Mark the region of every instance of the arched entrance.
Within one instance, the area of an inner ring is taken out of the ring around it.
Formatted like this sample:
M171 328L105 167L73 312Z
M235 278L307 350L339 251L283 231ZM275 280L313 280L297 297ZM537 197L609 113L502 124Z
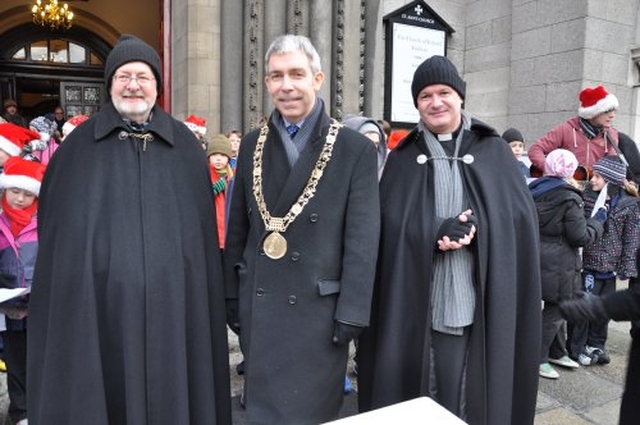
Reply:
M91 115L97 111L105 96L103 80L104 61L110 49L110 45L96 35L80 27L74 27L63 33L55 32L45 33L29 24L13 28L0 36L0 102L10 98L18 102L20 113L28 119L51 112L60 104L65 110L67 117L79 114Z

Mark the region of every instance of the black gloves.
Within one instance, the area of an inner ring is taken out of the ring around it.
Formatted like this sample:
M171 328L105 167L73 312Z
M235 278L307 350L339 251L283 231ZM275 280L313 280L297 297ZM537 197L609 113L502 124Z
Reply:
M332 341L335 344L340 346L347 344L352 340L357 338L364 328L362 327L348 324L340 321L336 321L334 327L334 333Z
M610 318L609 314L606 312L602 298L586 292L584 295L574 299L561 302L559 306L562 316L567 320L571 322L583 322L587 321L591 322L595 322L607 320Z
M593 218L603 225L606 220L608 215L607 213L607 209L604 207L600 207L596 213L593 217Z
M436 237L436 241L441 240L444 236L448 236L450 240L457 241L463 238L471 232L471 227L477 224L477 219L474 215L469 215L466 222L461 222L458 216L449 218L447 219L441 224Z
M238 299L226 299L226 320L227 324L232 331L237 335L239 335L240 331L239 317L238 310Z

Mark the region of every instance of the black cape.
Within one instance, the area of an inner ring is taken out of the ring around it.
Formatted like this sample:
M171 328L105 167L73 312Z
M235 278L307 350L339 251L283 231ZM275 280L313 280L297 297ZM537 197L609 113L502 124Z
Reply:
M466 401L467 421L474 425L533 424L537 393L540 350L541 303L537 220L534 203L510 148L491 128L474 120L470 131L465 132L459 155L473 155L473 164L461 164L461 172L470 207L478 219L478 228L472 248L475 255L476 312L471 331L466 378ZM431 160L424 164L419 155L428 155L422 134L415 130L390 154L381 182L381 240L370 327L361 335L358 355L359 407L363 411L427 395L430 364L430 283L436 231L433 227L434 203Z
M228 357L221 264L208 168L201 148L187 128L156 106L148 130L155 140L145 141L126 136L126 127L111 103L72 132L49 163L40 194L39 229L40 243L31 298L28 334L28 395L30 424L129 424L206 425L231 423Z

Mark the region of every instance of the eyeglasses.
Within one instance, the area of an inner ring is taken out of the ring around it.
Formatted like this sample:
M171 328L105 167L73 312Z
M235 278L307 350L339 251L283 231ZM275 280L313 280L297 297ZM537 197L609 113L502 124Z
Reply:
M135 76L127 74L117 74L119 75L114 75L113 79L119 84L125 85L129 84L132 80L136 81L139 86L146 86L156 79L147 75L139 75Z

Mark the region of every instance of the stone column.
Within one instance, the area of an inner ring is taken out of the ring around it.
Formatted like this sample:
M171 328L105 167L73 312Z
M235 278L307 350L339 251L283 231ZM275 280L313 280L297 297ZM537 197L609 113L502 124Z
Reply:
M382 34L382 19L378 18L379 12L379 0L367 0L364 13L365 24L364 29L364 73L363 88L364 100L363 109L365 115L378 119L382 118L383 112L381 107L374 111L375 100L383 99L383 95L379 97L373 96L376 91L384 92L384 87L375 84L375 68L377 63L383 65L383 61L378 61L376 55L376 40L383 38L378 36L377 30Z
M245 88L243 101L244 105L244 128L247 130L254 127L265 113L263 109L264 81L263 63L264 51L264 1L256 0L248 0L245 2L244 21L244 56L243 60L245 71L243 82Z
M243 116L244 112L244 85L243 77L245 70L243 59L244 55L244 45L242 41L244 37L244 2L238 1L226 1L218 0L221 6L221 17L220 54L221 58L220 69L221 74L220 101L221 108L220 112L221 132L225 133L235 129L240 130L243 134L249 129L244 126Z
M325 102L325 106L328 113L331 113L331 103L332 99L331 92L331 83L333 75L332 68L332 50L333 8L333 3L325 0L310 0L309 13L309 36L321 59L322 69L325 75L325 80L320 90L319 95Z
M361 1L350 0L352 1L344 1L344 6L343 13L340 14L339 19L344 19L345 24L342 31L343 37L337 41L342 48L342 58L341 62L343 76L338 83L342 86L342 90L336 90L341 93L342 104L336 112L341 115L344 114L359 114L363 112L363 94L365 37L364 27L365 21L364 16L364 12Z
M262 110L261 115L267 115L272 111L273 107L269 94L264 83L264 70L265 66L264 55L270 45L276 37L287 33L287 0L267 0L265 5L264 18L263 52L259 59L259 66L262 77L259 82L264 88L264 96L262 100Z
M186 0L182 2L172 2L173 42L173 69L172 74L174 95L173 104L173 115L179 119L185 119L190 113L205 117L209 134L220 131L220 74L219 70L220 58L220 13L219 0Z

